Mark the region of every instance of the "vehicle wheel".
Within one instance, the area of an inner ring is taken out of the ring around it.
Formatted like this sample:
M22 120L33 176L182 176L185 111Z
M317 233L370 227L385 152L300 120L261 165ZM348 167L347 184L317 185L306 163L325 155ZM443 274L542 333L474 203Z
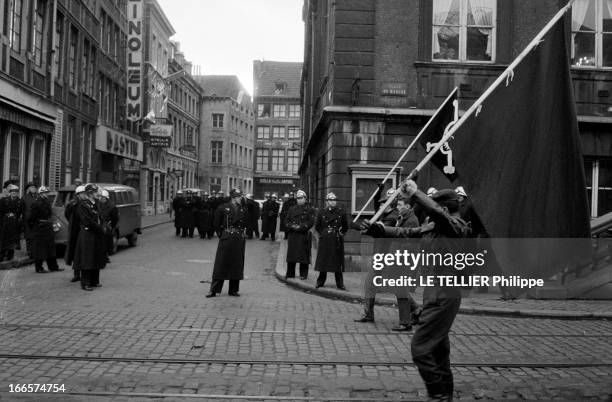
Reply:
M116 253L118 248L119 237L119 233L117 232L116 231L112 238L112 247L110 251L111 256L112 255Z
M128 244L132 247L136 246L137 244L138 235L136 232L132 232L128 237L127 235Z

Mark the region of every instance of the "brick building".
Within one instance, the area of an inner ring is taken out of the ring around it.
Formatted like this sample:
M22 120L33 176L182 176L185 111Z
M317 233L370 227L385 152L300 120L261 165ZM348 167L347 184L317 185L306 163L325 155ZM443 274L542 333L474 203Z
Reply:
M253 192L254 131L255 116L250 95L246 91L236 76L216 75L204 75L195 77L204 90L201 111L200 140L199 154L200 166L199 170L200 188L210 192L222 191L227 194L233 187L240 187L245 193Z
M255 60L253 64L254 88L254 108L256 112L255 126L256 130L254 192L255 198L263 198L265 192L278 192L279 196L290 191L295 191L299 183L298 168L301 155L301 145L302 139L301 118L300 83L302 68L302 62L292 62L260 61Z
M544 26L560 7L566 4L565 0L544 0L535 2L519 0L485 0L474 2L463 0L389 0L380 2L364 0L305 0L302 16L306 25L304 67L302 82L304 110L304 138L305 150L300 172L314 199L320 203L327 191L334 191L353 214L360 209L377 183L392 166L442 101L455 86L459 87L460 109L466 110ZM612 211L612 156L609 145L612 140L612 109L609 105L612 86L612 53L607 45L612 14L605 1L575 1L573 9L573 65L572 72L593 217ZM425 154L417 148L408 155L400 173L407 174ZM435 184L436 177L426 177L422 181Z

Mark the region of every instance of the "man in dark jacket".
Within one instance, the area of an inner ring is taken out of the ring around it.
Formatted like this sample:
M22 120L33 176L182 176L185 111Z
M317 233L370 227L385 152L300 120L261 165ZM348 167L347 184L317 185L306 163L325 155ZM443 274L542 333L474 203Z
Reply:
M31 249L31 244L30 227L26 222L29 222L31 210L33 204L36 200L38 196L38 190L36 184L32 182L28 182L25 187L25 193L23 198L24 202L24 220L26 223L24 227L24 234L26 242L26 249L29 256Z
M284 238L287 239L288 237L288 233L286 221L286 217L290 210L293 206L297 205L297 201L293 192L290 192L284 201L279 215L280 219L280 231L284 231Z
M101 220L104 232L104 236L107 256L112 255L115 251L114 242L115 230L119 221L119 214L118 209L114 203L110 198L110 193L106 190L101 190L98 202L98 206ZM107 258L107 263L110 262Z
M43 266L43 261L47 261L47 266L50 272L63 270L58 267L56 257L54 224L53 219L53 214L50 202L47 197L49 189L42 185L38 190L38 196L31 206L29 217L27 224L29 228L29 234L31 242L30 247L30 257L35 261L35 272L40 273L45 273Z
M260 235L259 226L260 208L258 203L253 199L253 195L249 193L246 196L246 202L248 214L248 225L246 233L248 239L253 239L253 233L257 239Z
M267 201L263 203L261 215L262 223L262 235L261 240L265 240L269 235L272 241L275 241L275 235L280 205L277 201L277 194L273 193Z
M180 237L181 233L183 215L183 204L184 202L182 190L178 190L176 194L172 201L172 209L174 213L174 217L175 235Z
M5 259L11 261L14 256L14 251L20 247L21 234L23 233L25 205L23 200L19 198L19 187L8 181L5 184L5 189L9 195L0 199L0 261Z
M307 279L308 273L308 267L311 261L311 238L310 229L314 224L314 209L306 203L306 193L300 189L297 193L297 204L292 206L288 211L285 220L285 229L288 237L286 261L287 265L286 278L295 278L295 268L297 263L299 263L300 278L303 280Z
M193 194L191 190L187 190L183 193L185 193L184 202L182 206L182 232L181 237L184 238L188 237L193 238L196 224L195 213L195 204Z
M73 277L70 282L75 282L80 281L80 269L74 262L74 258L78 236L80 229L80 223L78 214L76 212L76 207L79 201L86 199L85 190L85 186L76 186L75 193L68 203L65 205L64 215L68 223L68 241L64 257L64 259L67 265L72 266L73 272Z
M315 270L319 272L316 287L324 287L328 272L333 272L335 276L336 285L338 289L346 290L343 282L344 258L344 235L348 229L348 224L345 211L337 206L337 196L333 193L329 193L326 198L326 207L320 211L316 219L315 228L319 234L317 256L315 266Z
M239 283L244 277L245 243L245 230L247 226L248 216L247 211L242 202L242 192L238 189L233 189L230 193L230 201L218 207L215 213L215 225L218 229L219 241L216 253L210 290L206 297L215 297L217 293L221 293L224 280L229 280L229 288L228 295L239 297Z
M422 312L419 319L419 325L412 339L411 350L413 359L426 386L430 398L442 401L451 401L453 397L453 378L450 362L450 350L449 333L461 303L461 289L457 287L427 286L424 291ZM423 208L433 224L426 227L408 228L388 227L378 222L371 226L367 220L363 226L369 234L391 237L421 237L427 241L427 248L437 253L456 253L464 251L464 240L469 234L468 224L460 217L459 206L459 196L454 190L448 189L437 191L431 198L417 189L416 183L412 180L406 180L402 185L401 191L405 198L411 199ZM437 266L428 268L435 270L436 275L456 275L460 272L453 267Z
M105 267L107 259L104 238L104 232L98 208L96 205L95 196L98 190L97 186L93 184L86 184L84 193L86 199L77 203L75 213L79 215L80 229L77 241L73 265L77 265L81 272L81 286L83 290L90 291L95 287L101 286L99 282L99 271Z

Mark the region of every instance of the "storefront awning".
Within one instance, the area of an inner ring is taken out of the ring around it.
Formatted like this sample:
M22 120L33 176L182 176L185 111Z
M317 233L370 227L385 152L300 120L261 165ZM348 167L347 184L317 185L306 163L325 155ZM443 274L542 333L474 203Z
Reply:
M5 120L9 122L26 128L32 130L52 135L54 131L54 125L46 120L43 120L4 103L0 102L0 120Z

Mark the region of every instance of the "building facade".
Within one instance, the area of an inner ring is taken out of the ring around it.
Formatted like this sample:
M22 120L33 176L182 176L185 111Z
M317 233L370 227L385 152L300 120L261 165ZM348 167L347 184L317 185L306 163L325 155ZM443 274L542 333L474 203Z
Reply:
M276 192L280 195L297 189L299 184L298 168L301 157L302 131L301 125L302 109L300 97L300 82L302 71L302 63L291 62L259 61L255 60L253 64L254 90L254 109L256 113L255 126L255 157L254 194L255 198L263 198L265 192Z
M53 57L53 10L51 2L16 0L0 2L0 13L2 17L0 29L0 177L3 181L12 180L22 188L28 180L40 184L48 184L50 179L55 183L60 173L55 168L60 162L58 155L61 151L61 138L62 114L54 102L53 86L54 72L51 68ZM52 172L49 167L51 163L54 168Z
M99 46L95 57L92 61L97 67L97 81L94 95L98 102L97 125L95 129L95 140L93 157L91 161L91 173L88 172L87 181L117 183L128 185L138 189L140 184L140 166L144 156L143 142L138 131L133 129L126 119L127 47L127 5L125 1L102 0L98 2L98 10L96 14L99 22Z
M176 33L172 25L156 0L144 0L143 30L142 37L143 48L142 83L142 103L141 120L134 125L142 131L145 141L144 162L141 167L140 188L142 209L144 215L152 215L166 213L170 205L167 188L168 158L167 150L171 145L171 141L151 141L152 134L158 137L172 137L172 125L168 117L168 98L170 94L170 86L167 80L169 68L169 61L173 47L170 37Z
M474 102L566 2L557 0L530 2L519 0L484 0L476 2L465 0L389 0L385 2L337 0L305 0L302 16L306 25L304 67L302 86L304 110L304 154L300 171L306 185L320 206L327 191L334 191L353 215L357 213L380 181L453 88L459 87L460 109L465 110ZM612 111L610 97L612 90L612 49L607 46L612 13L607 2L598 0L576 0L572 12L572 26L567 33L572 39L572 72L592 216L599 216L612 210L612 155L609 144L612 140ZM421 149L414 149L390 183L395 184L401 174L407 175L425 155ZM423 182L435 184L436 177L426 177Z
M199 175L200 183L199 187L210 192L223 191L226 195L233 188L238 187L247 193L253 192L253 178L255 115L250 97L236 76L209 76L203 75L196 78L204 91L201 110L200 141L199 154L200 164Z
M169 199L178 190L185 187L196 187L200 184L198 176L199 154L200 120L202 89L192 76L192 64L186 60L180 49L179 43L173 42L173 48L172 57L169 61L169 77L178 77L170 81L170 95L167 103L168 113L168 120L173 127L171 146L167 148L166 167L167 171L165 188L161 190L166 192L165 199Z

